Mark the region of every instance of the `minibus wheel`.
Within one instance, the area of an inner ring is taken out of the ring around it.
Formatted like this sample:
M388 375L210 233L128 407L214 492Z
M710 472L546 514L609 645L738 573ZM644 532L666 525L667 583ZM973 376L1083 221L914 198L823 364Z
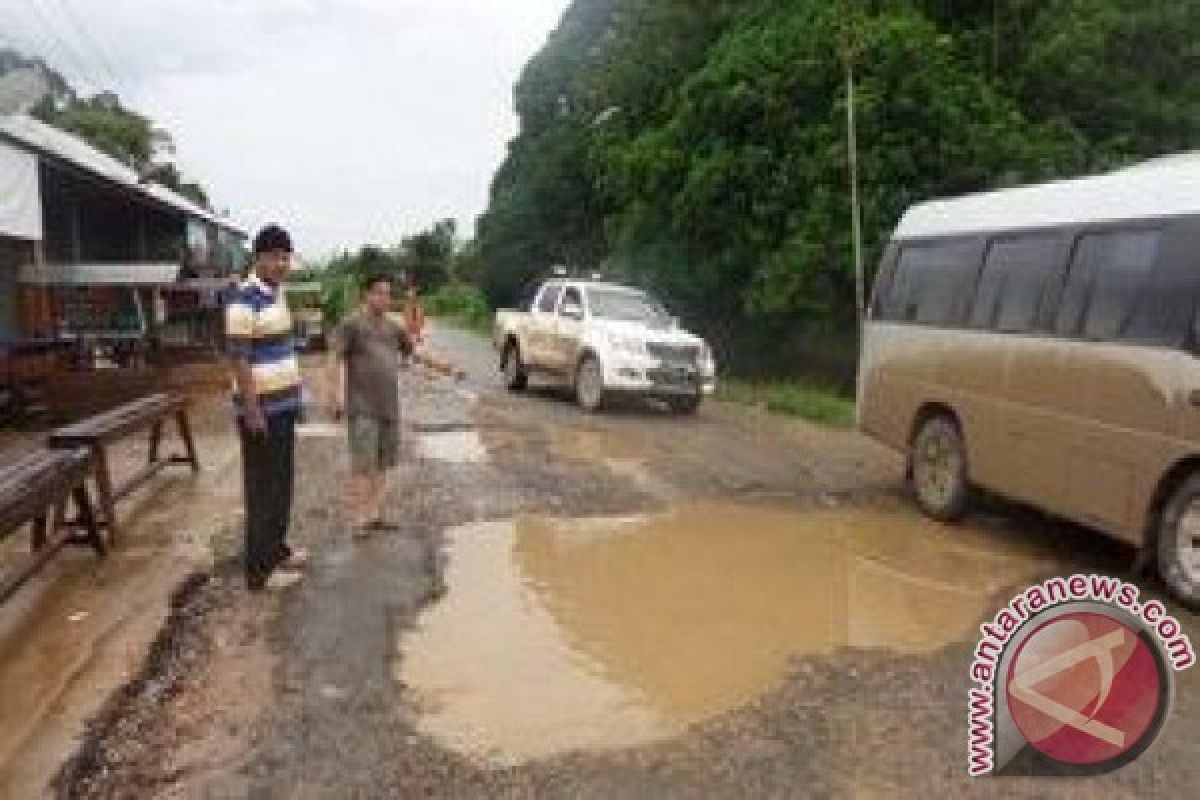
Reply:
M929 516L942 521L953 521L965 513L969 498L966 450L960 430L953 420L943 415L930 417L923 423L914 440L910 456L911 483L918 503Z
M1179 486L1164 508L1157 539L1158 561L1160 576L1176 599L1185 606L1194 611L1200 610L1200 473L1192 475Z

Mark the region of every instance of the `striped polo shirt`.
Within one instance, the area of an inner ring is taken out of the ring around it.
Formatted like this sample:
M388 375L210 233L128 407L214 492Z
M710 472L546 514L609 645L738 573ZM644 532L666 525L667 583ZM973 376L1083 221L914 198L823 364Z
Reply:
M247 362L250 366L260 406L267 415L299 410L301 395L301 377L296 353L292 319L282 289L270 286L255 274L232 291L226 307L226 328L227 346L230 357ZM239 415L244 408L235 385L234 402Z

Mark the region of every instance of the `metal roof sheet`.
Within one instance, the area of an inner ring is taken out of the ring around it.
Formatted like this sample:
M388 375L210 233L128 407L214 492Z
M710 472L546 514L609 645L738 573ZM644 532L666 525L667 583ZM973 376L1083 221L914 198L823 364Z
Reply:
M146 196L186 214L196 217L246 237L246 231L229 220L220 217L165 187L141 181L136 171L112 157L98 150L77 136L53 127L27 115L0 116L0 134L24 146L62 159L87 172Z

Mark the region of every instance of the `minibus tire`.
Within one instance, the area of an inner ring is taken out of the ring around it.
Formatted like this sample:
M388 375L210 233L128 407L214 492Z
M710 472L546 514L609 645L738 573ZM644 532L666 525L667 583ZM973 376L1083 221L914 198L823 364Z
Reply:
M1171 496L1163 509L1156 542L1159 574L1173 596L1183 605L1192 611L1200 611L1200 585L1194 577L1189 576L1189 571L1183 563L1187 553L1180 543L1180 525L1191 507L1200 505L1200 473L1195 473L1184 480ZM1200 514L1200 507L1192 513Z
M935 519L945 522L955 521L965 514L969 502L970 488L967 476L967 457L965 444L958 426L951 417L936 414L925 421L914 439L909 459L910 484L917 501L924 512ZM922 458L931 448L941 449L937 457L946 463L934 467ZM936 476L929 470L937 468L945 474ZM946 485L934 486L934 482Z

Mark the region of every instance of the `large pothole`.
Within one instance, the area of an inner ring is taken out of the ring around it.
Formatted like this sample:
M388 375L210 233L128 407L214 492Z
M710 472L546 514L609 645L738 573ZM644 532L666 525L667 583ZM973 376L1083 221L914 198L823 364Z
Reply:
M1043 568L1046 554L1032 545L980 531L944 528L907 511L857 510L807 512L727 504L697 504L649 516L564 520L530 517L474 524L449 532L445 598L423 614L416 629L401 640L397 674L419 710L421 729L456 751L502 763L517 763L569 751L638 745L675 736L689 725L751 702L786 676L792 657L851 647L922 653L968 638L998 589L1031 578Z

